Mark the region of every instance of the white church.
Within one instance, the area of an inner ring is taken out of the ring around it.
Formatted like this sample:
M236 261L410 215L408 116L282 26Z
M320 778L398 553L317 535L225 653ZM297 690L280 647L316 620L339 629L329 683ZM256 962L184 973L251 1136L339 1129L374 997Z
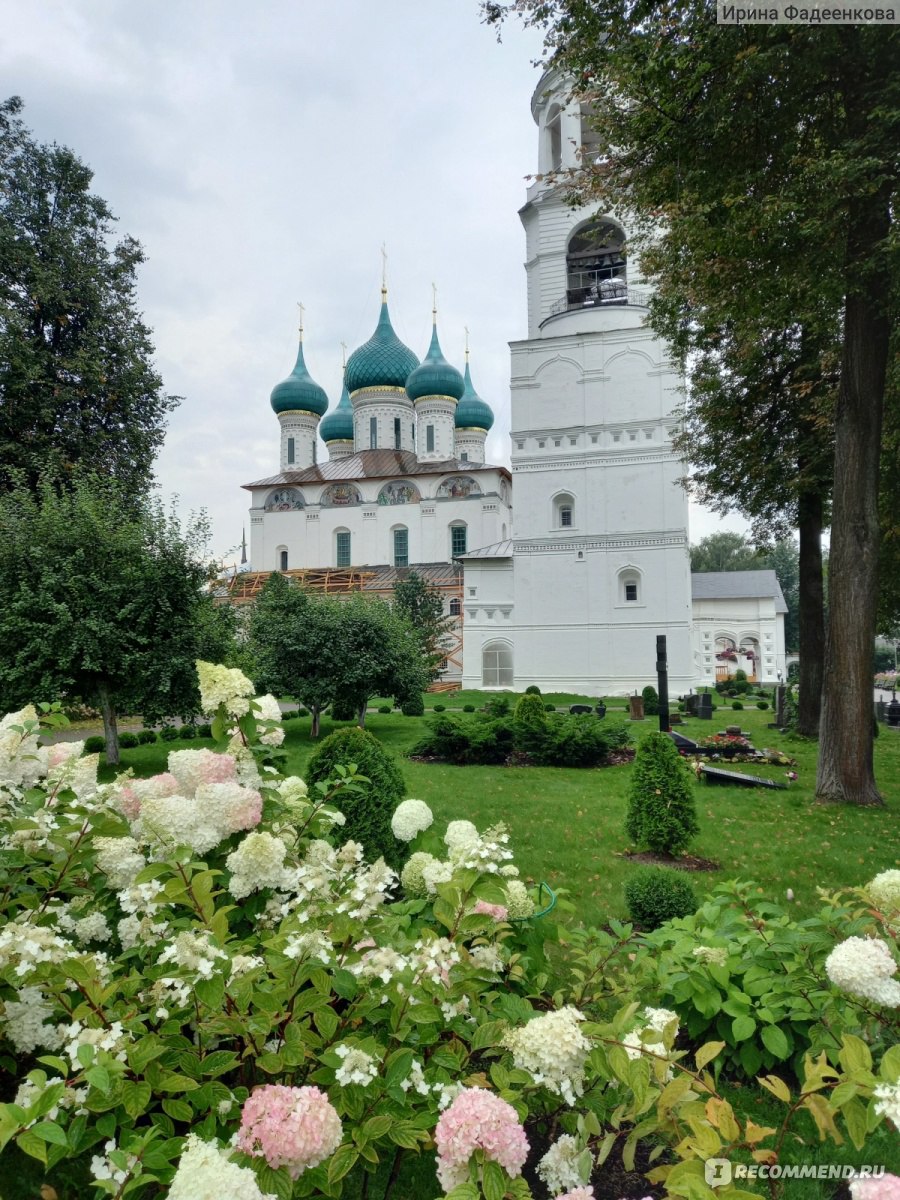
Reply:
M443 680L446 686L556 690L599 695L625 694L654 681L656 635L666 634L671 692L678 693L743 669L751 679L772 683L785 676L784 599L773 571L691 574L684 464L673 449L681 384L663 344L645 323L649 289L625 254L626 232L613 216L571 208L553 173L578 167L580 148L591 141L579 103L570 99L565 81L551 71L539 83L531 103L539 134L538 172L519 213L526 232L528 337L511 345L511 468L485 463L485 442L494 414L474 389L468 360L462 373L442 356L436 323L423 361L392 330L385 288L375 332L346 361L343 393L334 408L305 365L302 331L296 366L270 397L281 431L279 473L250 484L251 572L257 581L273 570L335 582L389 594L391 582L409 568L440 584L458 626L457 651L449 650ZM318 440L327 448L327 461L319 461Z

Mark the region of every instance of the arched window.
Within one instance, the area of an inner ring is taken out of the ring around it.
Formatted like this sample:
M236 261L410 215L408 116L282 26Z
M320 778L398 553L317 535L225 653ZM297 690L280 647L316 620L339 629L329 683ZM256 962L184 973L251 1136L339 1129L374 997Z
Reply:
M624 231L611 221L598 218L577 230L570 238L567 249L567 301L570 308L594 304L627 303L625 243Z
M295 463L295 437L288 437L287 442L287 462L290 466Z
M553 105L548 112L546 123L546 135L548 140L549 170L558 170L561 165L562 136L561 131L561 108L557 105Z
M482 686L487 687L513 687L513 656L511 644L504 642L494 641L486 644L482 651Z
M349 530L343 529L339 529L335 531L335 565L339 568L347 567L351 566L352 562L351 534Z
M636 568L626 568L619 573L619 603L632 604L642 603L641 588L641 574Z
M288 571L288 551L284 549L279 550L279 569L282 571Z
M465 523L457 521L450 525L450 544L451 557L455 558L467 553L467 527Z
M553 527L557 529L570 529L574 527L574 511L575 507L573 497L567 493L561 493L554 496Z
M449 612L450 616L459 616L461 612L461 601L457 598L451 598L449 606Z
M408 529L404 526L397 526L392 531L393 553L393 565L396 567L407 567L409 564L409 542Z

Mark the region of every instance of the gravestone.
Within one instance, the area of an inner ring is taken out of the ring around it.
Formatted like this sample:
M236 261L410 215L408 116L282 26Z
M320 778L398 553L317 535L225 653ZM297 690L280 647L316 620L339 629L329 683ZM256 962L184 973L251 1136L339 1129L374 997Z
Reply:
M585 714L593 712L591 705L576 704L572 704L569 709L570 714Z
M693 716L697 714L698 696L693 693L689 693L684 700L686 714Z
M785 706L786 688L784 684L779 684L775 690L775 708L776 714L775 719L775 723L778 728L782 728L785 723Z
M712 696L708 693L700 693L697 697L697 706L696 715L699 719L712 720Z
M700 768L700 774L708 784L713 784L734 786L757 787L778 790L783 790L787 788L787 784L776 781L738 772L729 771L703 764Z
M676 747L680 753L693 753L699 750L697 742L679 733L670 731L669 735Z
M642 696L631 696L629 699L629 711L630 719L635 720L644 720L644 702Z

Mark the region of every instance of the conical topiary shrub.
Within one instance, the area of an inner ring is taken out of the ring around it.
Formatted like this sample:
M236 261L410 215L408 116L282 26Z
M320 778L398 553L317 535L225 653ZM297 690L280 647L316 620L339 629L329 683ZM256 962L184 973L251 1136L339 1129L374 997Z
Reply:
M671 739L664 733L652 733L642 741L636 753L629 792L626 826L629 837L642 849L649 849L655 853L672 856L684 850L699 831L696 816L692 777Z
M547 733L547 720L544 703L539 693L534 692L523 695L517 702L514 715L515 748L529 754L540 754L546 741Z
M370 782L358 791L347 791L340 794L336 802L347 822L338 832L340 840L353 840L362 843L367 861L373 861L381 855L391 867L399 867L404 856L402 847L393 834L390 823L394 810L405 795L405 781L394 758L370 732L353 727L336 731L325 739L310 758L305 775L308 785L336 778L336 765L348 766L355 763L359 774L366 776Z

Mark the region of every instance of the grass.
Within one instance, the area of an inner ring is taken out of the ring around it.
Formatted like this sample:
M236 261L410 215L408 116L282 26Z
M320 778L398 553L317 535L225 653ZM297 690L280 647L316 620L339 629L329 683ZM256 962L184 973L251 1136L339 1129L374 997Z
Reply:
M691 876L696 890L701 893L718 881L734 878L752 879L768 894L782 898L790 887L802 916L815 911L817 886L831 888L861 884L879 871L900 866L897 814L900 789L900 734L883 728L875 748L877 776L887 805L882 809L816 805L814 798L816 744L767 729L770 711L718 709L712 722L688 720L680 727L688 736L712 733L738 719L758 747L780 748L797 760L798 780L785 791L695 785L700 833L690 852L718 863L720 870ZM510 827L516 860L525 875L568 890L583 924L602 925L612 916L627 916L622 891L635 866L621 855L629 848L624 826L630 766L599 769L466 767L410 762L405 756L424 731L424 719L369 713L366 725L400 760L410 794L429 802L439 823L466 816L480 827L502 820ZM121 763L143 776L163 770L168 750L212 745L206 739L123 750ZM287 770L302 776L315 744L309 738L308 717L286 722ZM784 780L787 768L724 763L727 768ZM629 725L637 740L657 727L655 719ZM322 721L322 737L345 724ZM611 710L606 721L625 721L624 712ZM101 777L111 778L114 770L104 766ZM483 703L484 693L473 693Z

